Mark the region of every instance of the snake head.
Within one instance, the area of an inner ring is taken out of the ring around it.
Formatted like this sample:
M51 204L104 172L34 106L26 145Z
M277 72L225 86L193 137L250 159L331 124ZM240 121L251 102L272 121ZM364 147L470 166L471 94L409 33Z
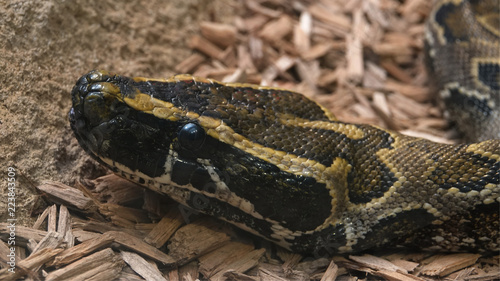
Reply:
M173 141L177 139L177 127L182 126L180 121L165 120L159 119L149 113L145 104L130 106L130 101L135 101L138 94L137 88L132 87L130 79L103 71L93 71L80 78L71 92L73 104L69 114L71 127L84 150L101 163L117 172L117 165L123 166L132 171L140 170L144 174L153 178L163 174L165 170L165 161Z
M313 230L326 223L336 205L325 182L310 175L318 174L324 165L317 164L312 171L306 157L315 157L316 152L291 140L297 138L301 142L308 143L309 127L298 128L296 134L288 134L286 129L295 124L287 124L284 120L298 112L308 118L305 122L312 119L326 120L330 118L321 107L301 95L280 89L268 88L261 89L254 85L242 84L226 84L207 79L197 78L187 75L178 75L168 79L129 78L102 71L93 71L80 78L71 93L73 105L69 115L71 126L77 139L86 152L119 175L167 195L179 202L200 211L223 219L286 247L292 245L287 239L295 240L294 235ZM317 161L330 162L326 158Z

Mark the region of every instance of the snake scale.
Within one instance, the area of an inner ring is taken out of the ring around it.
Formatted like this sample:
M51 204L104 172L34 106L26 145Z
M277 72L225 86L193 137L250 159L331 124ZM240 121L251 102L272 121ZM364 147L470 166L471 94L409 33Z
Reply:
M318 255L360 251L376 247L398 244L443 251L476 250L499 251L500 159L500 140L489 140L457 145L441 144L368 125L343 123L316 103L297 93L283 89L246 84L232 84L180 74L167 79L130 78L103 71L93 71L80 78L72 91L73 106L70 112L70 123L77 139L86 152L119 175L172 198L181 204L223 220L293 251ZM498 133L498 84L498 57L483 58L488 52L479 54L475 66L469 61L464 65L477 72L464 74L466 69L457 70L441 61L442 52L474 53L479 47L447 46L467 44L464 32L445 28L455 22L459 10L474 20L470 27L494 21L483 14L475 16L468 13L485 9L475 1L445 1L439 5L430 20L435 32L428 34L430 56L436 59L434 70L438 73L455 70L461 73L448 75L443 85L445 98L462 102L459 106L474 107L468 114L483 113L480 130L486 131L486 138ZM479 39L494 39L483 44L498 44L498 30L481 30ZM462 75L475 78L486 91L471 87L473 81L452 80ZM484 73L483 66L494 73ZM494 79L485 81L483 75Z

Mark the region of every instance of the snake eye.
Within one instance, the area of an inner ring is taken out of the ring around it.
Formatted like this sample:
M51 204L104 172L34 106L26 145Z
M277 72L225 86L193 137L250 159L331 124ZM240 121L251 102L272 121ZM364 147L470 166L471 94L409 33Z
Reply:
M178 134L178 139L180 144L184 149L191 150L196 150L200 148L203 144L205 140L206 134L204 130L200 125L193 123L188 123L182 127Z

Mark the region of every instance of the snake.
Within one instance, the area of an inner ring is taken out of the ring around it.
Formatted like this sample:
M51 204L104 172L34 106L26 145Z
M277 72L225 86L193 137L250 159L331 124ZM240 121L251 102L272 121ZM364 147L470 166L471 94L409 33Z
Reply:
M458 130L463 136L465 140L469 142L488 139L500 139L500 0L481 0L467 1L447 0L439 2L431 13L425 34L427 65L446 108L449 119L455 123Z
M72 107L69 113L70 125L81 147L92 157L118 175L154 191L168 196L190 210L213 216L292 251L317 256L359 252L376 248L400 245L438 251L498 251L500 247L499 226L500 191L500 139L490 139L460 144L444 144L405 135L372 125L342 122L322 106L300 94L286 89L241 83L224 83L211 79L182 74L163 79L124 76L102 70L94 70L81 77L71 91ZM460 35L443 27L454 23L454 19L439 21L442 16L453 16L466 5L473 5L474 1L444 1L433 13L429 22L439 28L429 45L435 51L431 56L440 56L438 43L463 44L448 37ZM445 82L447 98L467 100L466 105L480 104L479 110L488 110L485 114L489 119L497 104L492 96L496 86L488 83L490 93L479 95L465 85L457 87L455 82ZM483 73L476 66L477 75L470 74L479 80Z

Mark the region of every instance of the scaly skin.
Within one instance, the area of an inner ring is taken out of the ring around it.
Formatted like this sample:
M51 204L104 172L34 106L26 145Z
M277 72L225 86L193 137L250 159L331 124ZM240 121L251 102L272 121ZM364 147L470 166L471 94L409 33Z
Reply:
M299 94L285 90L246 84L225 84L213 80L180 75L167 79L128 78L103 71L93 71L80 79L72 91L73 107L70 113L71 125L80 144L90 155L120 175L170 197L182 204L224 220L294 251L311 254L331 254L341 252L354 252L394 243L415 244L422 248L445 250L481 249L494 251L499 249L499 194L500 140L491 140L478 143L455 145L440 144L367 125L348 124L337 120L321 106Z

